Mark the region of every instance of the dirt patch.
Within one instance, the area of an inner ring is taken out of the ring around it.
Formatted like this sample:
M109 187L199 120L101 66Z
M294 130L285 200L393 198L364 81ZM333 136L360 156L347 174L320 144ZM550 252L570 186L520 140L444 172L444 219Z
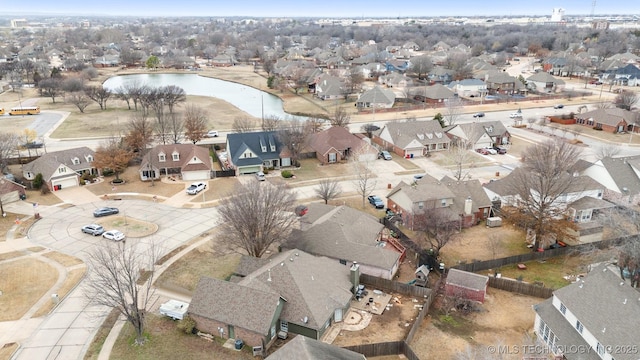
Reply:
M159 229L157 224L139 220L130 217L124 216L111 216L100 219L96 223L103 226L106 230L118 230L125 234L128 238L138 238L148 236L154 233Z
M0 321L7 321L20 319L56 282L59 275L55 268L48 264L33 258L25 258L14 261L0 264L0 288L2 291L2 296L0 296Z
M411 344L412 348L421 359L451 359L468 349L484 350L488 345L500 344L507 345L520 345L525 344L526 335L532 333L535 316L532 306L543 301L542 299L515 294L495 289L489 288L485 302L481 307L480 311L464 316L459 313L453 312L447 317L443 316L443 311L437 307L436 302L423 322L420 330Z

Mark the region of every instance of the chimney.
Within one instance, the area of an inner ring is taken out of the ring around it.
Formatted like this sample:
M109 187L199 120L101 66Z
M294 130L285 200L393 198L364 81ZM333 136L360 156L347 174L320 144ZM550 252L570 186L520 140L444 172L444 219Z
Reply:
M470 196L465 200L464 209L465 215L471 215L472 213L472 208L473 202Z
M353 286L352 291L355 294L359 286L359 264L357 264L354 260L353 264L350 269L350 279Z

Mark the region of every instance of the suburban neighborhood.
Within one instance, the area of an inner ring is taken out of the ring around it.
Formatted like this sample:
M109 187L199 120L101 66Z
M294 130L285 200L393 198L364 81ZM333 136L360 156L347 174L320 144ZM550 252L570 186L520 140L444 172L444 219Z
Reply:
M0 16L0 324L0 359L354 359L639 359L640 336L634 331L640 314L640 26L638 17L573 16L558 7L548 16L486 18L292 18L188 17L164 18L45 16Z

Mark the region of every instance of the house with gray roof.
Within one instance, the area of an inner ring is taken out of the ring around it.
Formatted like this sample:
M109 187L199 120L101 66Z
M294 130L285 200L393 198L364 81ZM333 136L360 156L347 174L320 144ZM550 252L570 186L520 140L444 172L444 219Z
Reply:
M315 96L322 100L344 99L346 95L345 89L343 83L339 78L326 74L321 76L315 84Z
M638 132L637 125L635 125L639 116L637 112L630 111L618 108L609 108L607 109L597 109L582 113L575 114L575 118L576 124L592 128L600 129L603 131L614 133L620 133L629 131Z
M437 120L429 120L427 121L417 121L389 122L378 133L373 135L372 141L380 146L401 156L409 158L424 156L432 151L437 151L448 150L451 141Z
M482 303L484 302L485 297L488 284L488 277L486 276L453 268L448 271L445 283L445 292L446 296L476 301Z
M42 174L44 182L49 189L53 191L80 185L80 177L84 174L98 175L98 170L93 167L95 152L87 147L80 147L71 149L45 153L34 161L24 165L22 170L24 178L29 181L33 181L38 173Z
M455 95L453 91L447 87L441 84L436 84L429 86L413 87L409 90L409 94L412 99L423 102L431 104L442 104L447 100L455 98Z
M447 133L452 140L458 144L462 144L469 148L474 149L510 144L511 140L510 134L504 125L501 121L483 121L479 122L461 124L457 124L447 129Z
M199 282L189 308L189 313L196 321L198 330L223 338L241 338L248 346L260 346L264 349L268 349L278 335L290 333L302 335L318 340L333 323L341 321L349 308L353 289L359 276L358 266L349 268L331 259L324 257L317 257L297 249L294 249L273 255L260 267L249 273L237 282L229 282L205 278Z
M590 164L583 169L580 174L588 176L596 181L604 187L603 199L610 201L614 203L627 206L631 204L636 204L640 203L640 165L640 156L615 158L607 157Z
M384 89L379 86L375 86L373 89L366 91L360 95L356 102L356 106L359 108L390 108L394 106L395 100L395 94L392 90L388 89Z
M263 131L259 132L250 132L230 134L227 135L228 166L236 170L236 175L246 174L259 172L266 168L277 168L291 166L291 158L284 155L284 148L275 131Z
M529 90L536 91L540 93L554 93L561 92L564 88L565 84L564 80L556 78L552 75L544 71L540 71L532 75L527 78L527 86Z
M139 170L139 174L142 181L147 181L153 178L158 179L163 175L176 175L187 181L198 180L205 180L211 178L211 172L213 168L213 164L207 148L198 146L193 144L166 144L162 145L158 145L148 151L142 159Z
M280 248L285 249L299 249L314 255L328 257L345 266L351 266L355 263L359 264L361 273L392 280L398 269L405 249L398 249L388 242L389 236L384 232L385 228L375 217L347 206L334 206L317 203L313 203L308 206L308 212L300 218L300 229L294 229L289 238Z
M294 359L317 360L366 360L366 357L362 354L350 350L302 336L295 336L294 338L266 358L266 360L289 360Z
M515 93L518 89L516 85L517 78L509 75L505 72L497 70L489 70L480 78L483 79L487 86L487 90L488 94L493 95L499 94L504 95L511 95Z
M481 97L486 96L487 92L487 87L484 81L480 79L465 79L452 82L447 85L454 93L461 97Z
M621 279L619 268L599 265L578 281L553 292L552 297L534 306L535 315L534 330L539 341L547 346L554 356L569 360L613 359L620 360L638 360L638 353L634 350L640 342L640 334L637 330L637 319L640 319L640 292Z

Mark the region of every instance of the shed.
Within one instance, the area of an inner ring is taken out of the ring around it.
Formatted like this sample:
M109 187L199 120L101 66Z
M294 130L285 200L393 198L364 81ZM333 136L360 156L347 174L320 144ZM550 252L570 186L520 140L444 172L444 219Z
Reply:
M483 304L485 296L489 278L486 276L451 268L448 273L445 285L445 292L446 296L454 297L458 297L469 300L477 301Z

